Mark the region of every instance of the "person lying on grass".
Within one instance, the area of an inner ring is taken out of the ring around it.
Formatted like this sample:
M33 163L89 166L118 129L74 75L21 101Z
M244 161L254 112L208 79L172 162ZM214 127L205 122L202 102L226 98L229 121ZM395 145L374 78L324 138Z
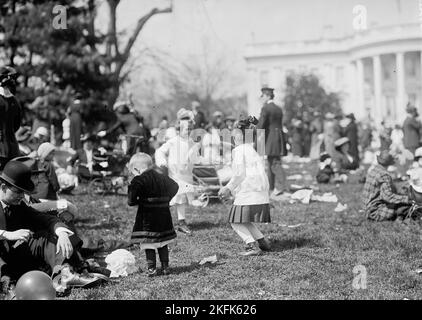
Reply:
M233 175L227 185L220 189L219 196L226 199L231 193L234 197L234 202L230 210L229 221L233 229L242 239L247 245L246 251L239 253L244 256L259 255L261 250L270 251L270 245L263 235L255 225L254 222L262 223L271 222L270 216L269 195L269 184L268 177L265 171L264 158L258 154L254 148L254 141L247 141L247 130L252 130L255 141L257 119L253 117L239 120L235 126L234 135L234 139L236 146L233 150L233 154L232 165Z
M366 217L370 220L379 221L394 220L398 218L401 219L406 216L411 206L411 204L408 196L397 194L392 178L387 170L387 168L395 163L394 157L390 154L388 150L383 150L377 158L377 164L370 168L367 174L363 192L363 197Z
M159 173L152 169L152 159L148 154L142 153L136 153L130 160L128 167L130 173L133 178L128 188L128 206L138 206L137 213L131 237L131 243L140 243L140 249L145 251L148 269L147 274L150 278L157 275L156 262L156 254L155 250L157 250L161 264L161 271L163 275L169 275L169 255L168 246L176 237L176 233L173 226L169 205L170 200L177 194L179 187L177 183L167 176Z

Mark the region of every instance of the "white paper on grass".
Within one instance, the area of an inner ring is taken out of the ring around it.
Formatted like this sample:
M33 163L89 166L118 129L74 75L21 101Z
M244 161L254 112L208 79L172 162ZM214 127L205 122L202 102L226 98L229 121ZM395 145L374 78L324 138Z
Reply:
M111 270L110 278L114 278L122 276L127 276L138 271L136 264L135 256L127 250L123 249L118 249L106 256L105 261L107 264L107 269Z
M292 194L291 197L292 200L298 200L302 202L302 203L309 204L313 191L312 189L301 189Z
M313 201L324 202L330 202L334 203L338 202L338 200L337 196L333 194L331 192L329 193L324 193L322 196L318 195L313 195L312 198Z

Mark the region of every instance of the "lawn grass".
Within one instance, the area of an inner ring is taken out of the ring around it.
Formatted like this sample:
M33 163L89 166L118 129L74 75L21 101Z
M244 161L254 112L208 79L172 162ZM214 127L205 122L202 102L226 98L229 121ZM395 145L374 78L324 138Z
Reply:
M335 203L317 203L303 204L275 203L272 212L272 223L260 225L261 230L272 240L273 251L257 257L241 257L237 253L244 249L244 245L227 222L228 208L217 202L203 209L189 208L186 215L193 231L193 236L178 234L177 242L171 246L170 256L171 276L147 278L144 271L109 283L98 288L73 290L66 299L125 299L311 299L421 299L422 277L412 272L422 264L420 256L422 247L420 222L402 223L393 222L377 223L367 221L363 215L361 202L362 184L351 183L343 185L320 186L318 193L331 192L336 194L340 202L348 204L348 210L338 213L334 212ZM66 197L77 205L80 211L77 226L82 234L108 239L129 240L137 209L128 207L124 196L108 196L95 199L83 194ZM355 276L352 269L358 265L364 265L367 271L367 289L354 289L352 283ZM305 171L315 172L315 165L290 165L289 175ZM136 246L130 250L136 257L141 270L145 271L146 264L144 254ZM220 258L218 264L199 266L198 262L203 258L215 254ZM296 228L283 227L279 224L296 225L303 224ZM174 222L176 217L173 211Z

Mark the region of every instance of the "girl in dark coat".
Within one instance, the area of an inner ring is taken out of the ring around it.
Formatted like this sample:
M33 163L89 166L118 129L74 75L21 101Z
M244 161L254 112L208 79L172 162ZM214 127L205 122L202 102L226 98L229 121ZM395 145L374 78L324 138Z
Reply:
M168 244L172 242L177 237L172 223L172 219L169 207L169 202L176 194L178 190L178 185L174 180L151 169L152 165L152 160L150 156L144 153L136 153L131 159L129 163L129 171L134 177L131 182L128 189L128 206L138 206L136 218L131 238L131 243L140 243L140 250L145 250L149 277L157 275L156 264L156 249L158 252L162 268L162 273L165 275L169 274L168 266L169 260Z

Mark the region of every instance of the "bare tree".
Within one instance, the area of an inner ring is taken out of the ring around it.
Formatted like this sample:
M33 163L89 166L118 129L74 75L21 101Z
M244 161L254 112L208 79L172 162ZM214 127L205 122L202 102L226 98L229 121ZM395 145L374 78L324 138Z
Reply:
M127 78L130 72L130 67L127 72L123 72L123 70L128 61L133 47L141 31L149 20L155 15L167 13L171 13L173 9L173 3L171 0L169 7L163 8L162 9L156 8L151 9L150 11L138 19L136 26L126 43L122 45L119 43L118 34L116 27L117 18L116 14L118 6L121 1L119 0L107 0L109 8L109 18L106 47L106 54L108 63L107 67L107 71L113 75L112 79L113 83L112 92L110 96L109 105L112 105L118 97L120 86Z

